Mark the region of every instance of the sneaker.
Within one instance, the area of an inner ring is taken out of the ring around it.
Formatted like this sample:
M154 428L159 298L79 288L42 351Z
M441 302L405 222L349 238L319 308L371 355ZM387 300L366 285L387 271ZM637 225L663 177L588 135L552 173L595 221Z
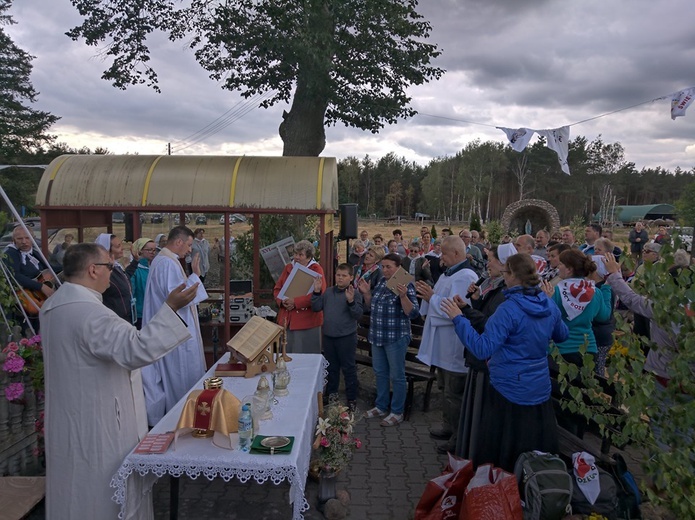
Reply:
M357 402L354 400L349 400L347 401L347 405L348 407L350 412L354 413L357 409Z
M387 414L387 412L381 410L376 407L374 407L364 413L364 417L368 419L370 418L385 417Z
M381 421L380 425L384 427L388 427L395 426L403 422L404 417L403 414L397 414L391 413Z

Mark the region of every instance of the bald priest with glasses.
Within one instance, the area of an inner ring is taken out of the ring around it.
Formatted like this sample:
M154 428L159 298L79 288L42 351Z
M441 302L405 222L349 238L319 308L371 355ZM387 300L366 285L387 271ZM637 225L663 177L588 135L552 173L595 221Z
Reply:
M124 458L147 433L146 411L139 368L154 362L190 337L189 329L176 312L191 302L196 294L197 284L187 288L183 285L174 289L156 314L140 331L102 304L102 294L108 286L114 265L106 249L96 243L70 245L65 254L63 271L66 281L43 305L40 314L45 363L46 401L45 413L46 465L46 504L47 518L59 519L82 518L96 519L117 518L120 507L112 500L113 490L109 484ZM142 502L133 506L138 518L152 518L152 502L150 493L134 492L128 495Z

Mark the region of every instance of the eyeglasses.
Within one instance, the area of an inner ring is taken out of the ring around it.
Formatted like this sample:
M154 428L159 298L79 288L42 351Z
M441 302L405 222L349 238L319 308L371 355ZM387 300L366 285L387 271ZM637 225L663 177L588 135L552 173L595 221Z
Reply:
M141 249L141 252L147 252L145 253L155 252L156 250L156 248L149 248L145 249Z
M103 266L107 267L109 271L112 271L114 268L114 264L109 262L107 263L94 263L93 265Z

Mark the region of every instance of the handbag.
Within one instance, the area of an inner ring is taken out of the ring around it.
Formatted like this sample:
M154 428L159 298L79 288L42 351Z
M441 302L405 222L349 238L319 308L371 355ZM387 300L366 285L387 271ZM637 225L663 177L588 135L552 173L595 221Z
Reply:
M458 520L523 520L523 514L517 481L515 475L490 465L481 465L477 470L465 490Z
M449 462L442 475L432 479L428 482L416 508L414 520L453 520L458 519L462 500L466 487L474 474L472 462L449 454Z

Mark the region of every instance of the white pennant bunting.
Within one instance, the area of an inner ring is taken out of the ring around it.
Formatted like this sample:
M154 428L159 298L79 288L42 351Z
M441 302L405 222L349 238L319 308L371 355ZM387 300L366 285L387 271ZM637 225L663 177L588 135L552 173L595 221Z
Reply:
M556 152L563 172L569 175L570 173L569 166L567 161L568 155L569 133L569 126L564 126L556 129L544 130L536 130L536 133L546 138L546 146Z
M496 127L504 132L505 132L513 150L521 152L525 149L534 133L534 130L526 128L520 128L516 129L500 127Z
M695 87L682 90L673 94L671 105L671 115L673 121L678 117L686 116L684 115L688 107L695 99Z

